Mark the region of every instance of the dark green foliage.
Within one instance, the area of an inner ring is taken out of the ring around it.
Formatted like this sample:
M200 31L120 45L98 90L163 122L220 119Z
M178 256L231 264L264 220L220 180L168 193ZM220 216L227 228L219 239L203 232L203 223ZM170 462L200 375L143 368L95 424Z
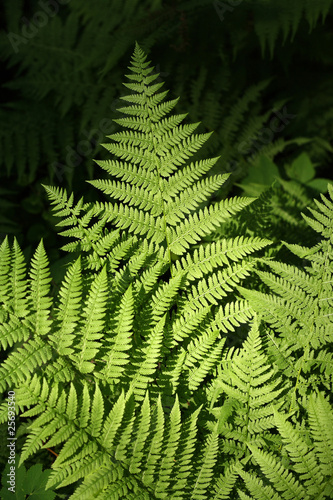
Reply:
M15 497L18 499L24 499L28 493L29 498L37 500L41 498L48 500L54 500L56 498L56 492L52 491L51 489L46 491L45 487L51 472L50 470L42 471L42 464L36 464L27 470L24 465L21 465L16 472L15 477L15 484L16 493ZM8 490L6 484L1 491L1 498L4 500L11 500L13 497L13 492ZM9 466L7 465L4 472L9 475Z

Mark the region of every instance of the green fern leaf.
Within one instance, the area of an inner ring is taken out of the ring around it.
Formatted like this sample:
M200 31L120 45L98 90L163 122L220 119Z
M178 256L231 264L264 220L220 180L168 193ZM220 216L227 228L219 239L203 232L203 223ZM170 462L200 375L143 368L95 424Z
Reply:
M103 336L102 330L104 325L104 320L106 308L107 289L107 278L106 269L104 268L96 277L91 286L88 296L86 300L86 304L82 320L82 326L79 335L79 342L76 346L76 353L70 356L77 365L79 370L83 373L89 373L93 371L95 365L90 362L94 359L100 348L100 343L98 342Z
M218 434L215 429L208 437L203 451L203 455L202 464L197 473L197 475L193 488L192 493L190 498L194 500L205 500L207 497L207 490L212 479L213 475L213 469L216 462L218 451Z
M263 473L274 485L276 490L281 493L283 499L296 500L311 500L305 488L303 488L299 481L297 481L289 471L277 460L273 454L265 452L253 445L248 444L248 446L253 456L259 465Z
M109 342L107 353L102 359L105 364L105 368L96 376L102 377L110 383L118 383L124 369L124 367L129 361L129 356L128 351L131 349L132 341L131 337L133 332L132 331L134 312L134 301L131 287L129 287L122 299L113 323L112 336Z
M54 345L60 355L65 356L73 353L73 349L71 346L74 340L75 336L73 333L78 323L78 315L80 307L81 296L81 263L79 257L71 266L68 270L64 279L63 284L59 291L60 303L56 315L58 323L57 334L49 337L54 341Z
M32 259L31 264L30 276L31 284L31 298L32 306L36 312L35 323L36 335L44 335L49 332L51 322L48 318L52 301L48 296L50 289L49 283L51 282L50 272L47 268L48 262L42 241L38 247Z

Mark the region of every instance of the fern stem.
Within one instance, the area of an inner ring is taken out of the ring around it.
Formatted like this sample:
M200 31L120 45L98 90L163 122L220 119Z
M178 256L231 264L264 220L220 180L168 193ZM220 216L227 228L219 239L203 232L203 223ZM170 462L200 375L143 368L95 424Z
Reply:
M165 204L163 196L163 192L161 188L162 179L160 175L160 164L158 156L156 150L156 139L152 125L152 120L149 120L149 125L151 137L157 165L156 167L158 176L159 184L159 191L161 195L163 216L164 224L165 235L167 247L168 255L169 266L171 278L173 278L171 253L170 246L167 233L167 225L165 211ZM145 105L148 115L150 119L152 115L148 103L147 94L145 93L146 99L146 103ZM146 91L146 86L144 83L144 91Z

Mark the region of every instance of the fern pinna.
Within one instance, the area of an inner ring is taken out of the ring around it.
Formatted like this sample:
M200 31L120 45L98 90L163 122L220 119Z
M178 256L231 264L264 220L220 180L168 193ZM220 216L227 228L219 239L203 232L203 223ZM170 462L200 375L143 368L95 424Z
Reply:
M168 115L178 100L164 101L167 92L158 92L161 87L141 48L136 44L126 86L132 93L122 99L129 104L119 109L124 116L115 121L126 129L109 137L114 141L105 145L115 159L97 162L110 176L90 183L108 196L106 203L77 202L62 189L45 186L63 229L62 234L72 239L62 249L76 253L57 292L51 295L49 266L42 241L34 254L27 277L24 257L15 239L11 246L6 238L0 249L1 344L5 359L0 369L0 382L3 390L15 389L18 417L30 418L28 435L20 454L20 464L44 447L57 454L46 488L76 485L71 499L213 499L254 498L329 498L332 492L333 412L326 394L331 385L331 344L332 202L324 197L315 222L308 222L323 235L322 245L304 253L313 263L313 271L302 272L276 262L276 269L286 278L279 281L259 268L263 263L274 265L267 257L251 255L271 243L267 239L244 235L226 239L214 232L226 221L253 201L250 197L209 202L210 195L220 188L229 175L206 176L219 158L188 162L211 134L193 134L199 124L181 125L186 115ZM272 294L262 294L264 307L258 306L258 293L245 287L255 272L276 291L283 291L284 303ZM298 286L308 293L303 313L297 313ZM311 333L294 326L298 320L307 325L311 316ZM304 372L313 368L312 379L305 383ZM6 419L7 405L1 404L1 421ZM288 273L298 282L293 287L286 280ZM286 313L289 302L295 322ZM301 352L299 366L293 359ZM319 284L315 284L314 275L319 272ZM295 370L299 375L294 388Z

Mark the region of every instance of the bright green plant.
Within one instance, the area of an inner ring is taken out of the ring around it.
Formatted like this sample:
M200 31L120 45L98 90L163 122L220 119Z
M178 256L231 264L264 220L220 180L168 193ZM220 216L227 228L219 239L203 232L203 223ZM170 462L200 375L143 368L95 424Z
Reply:
M75 253L58 291L51 291L49 265L42 241L32 257L27 278L25 260L17 242L4 241L0 249L0 340L5 359L0 369L0 384L3 391L15 390L17 418L30 418L28 437L20 453L20 465L44 447L57 455L45 488L76 487L70 499L238 499L255 498L294 499L331 498L333 491L333 410L330 403L332 371L332 262L333 186L305 221L320 234L320 241L311 248L288 245L292 251L310 264L303 269L271 259L267 250L273 241L254 235L223 236L221 229L229 219L242 229L238 213L254 205L254 198L238 197L212 202L209 197L227 181L228 174L207 175L219 158L191 160L211 134L194 134L197 124L181 124L186 115L169 115L178 100L165 101L167 92L158 92L162 86L140 47L136 44L126 86L132 93L121 98L128 104L118 110L124 115L115 122L124 128L110 137L112 142L104 145L114 158L96 162L108 173L105 178L89 182L108 196L106 203L76 201L62 189L45 186L65 236L72 239L62 249ZM1 404L1 422L7 419L7 402ZM276 274L262 270L268 264Z

